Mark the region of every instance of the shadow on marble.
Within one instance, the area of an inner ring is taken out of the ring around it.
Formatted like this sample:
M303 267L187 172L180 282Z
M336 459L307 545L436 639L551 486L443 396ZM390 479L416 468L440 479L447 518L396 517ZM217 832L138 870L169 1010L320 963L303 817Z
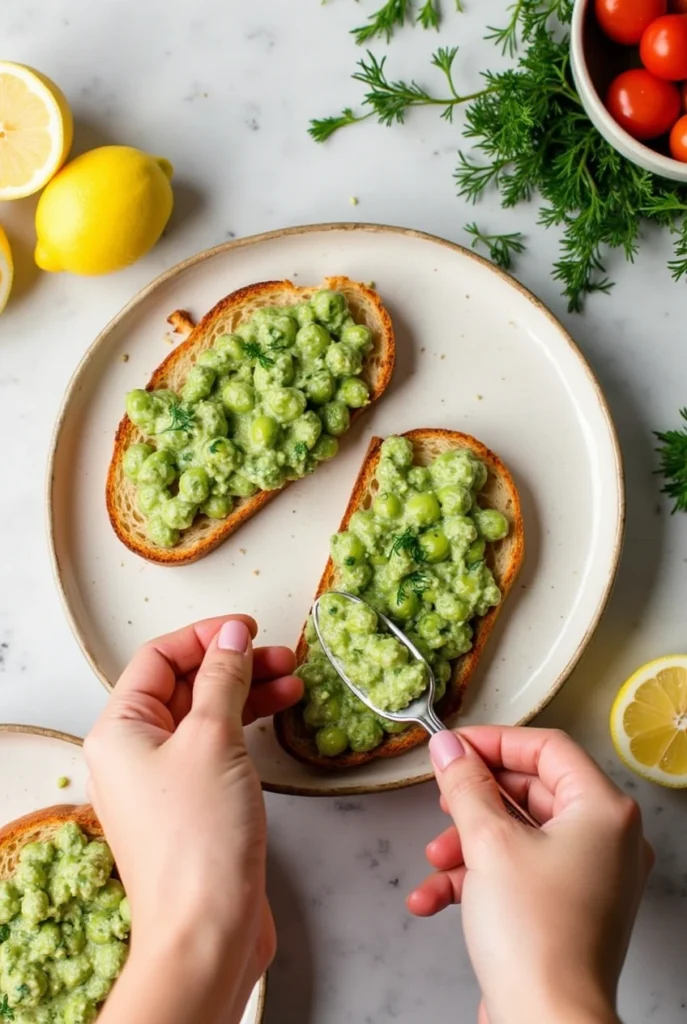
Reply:
M36 242L35 222L35 212L39 196L35 195L27 198L4 204L2 225L6 232L10 245L14 266L14 278L10 302L12 306L21 302L32 292L42 273L34 261L34 250Z
M316 1024L312 1016L313 996L313 965L314 957L302 898L271 847L268 851L267 880L267 891L275 922L278 939L278 948L276 958L269 971L265 1024Z

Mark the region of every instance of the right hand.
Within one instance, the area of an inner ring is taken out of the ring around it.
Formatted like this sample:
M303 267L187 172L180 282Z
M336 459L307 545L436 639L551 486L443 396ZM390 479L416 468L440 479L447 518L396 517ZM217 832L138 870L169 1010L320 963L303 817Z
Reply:
M427 846L427 858L436 871L407 898L410 911L419 916L431 916L452 903L462 903L462 919L468 950L482 990L480 1021L488 1024L615 1022L616 989L643 891L653 863L653 851L644 838L639 805L619 790L569 737L557 731L487 726L440 733L430 741L430 751L441 793L441 805L455 823ZM491 771L503 787L543 825L539 831L511 819L505 809Z

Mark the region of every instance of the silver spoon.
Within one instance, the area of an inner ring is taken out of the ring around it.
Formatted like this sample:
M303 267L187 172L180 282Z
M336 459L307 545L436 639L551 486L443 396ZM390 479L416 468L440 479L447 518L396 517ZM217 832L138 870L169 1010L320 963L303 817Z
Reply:
M367 694L356 685L348 676L342 663L330 649L322 634L319 621L320 603L323 598L334 595L371 608L369 604L360 598L341 591L330 590L315 600L312 610L313 624L324 653L341 679L361 702L377 715L395 722L414 722L423 726L430 736L447 729L435 712L433 707L436 688L436 682L433 670L426 659L403 631L387 617L374 609L376 615L386 628L410 651L414 658L425 666L429 680L429 684L424 693L399 711L395 712L380 709L372 703ZM538 829L539 824L497 783L498 789L507 811L514 819Z

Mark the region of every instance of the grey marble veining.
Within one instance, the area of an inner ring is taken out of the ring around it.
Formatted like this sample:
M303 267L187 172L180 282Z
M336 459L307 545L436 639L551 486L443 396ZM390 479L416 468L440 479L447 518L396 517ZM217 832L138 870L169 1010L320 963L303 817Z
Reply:
M3 57L34 65L57 80L71 100L77 122L75 152L116 140L166 155L175 166L176 211L161 243L143 262L113 277L89 280L39 274L31 264L33 199L1 206L0 219L10 236L18 264L15 296L0 324L0 536L13 538L0 552L0 720L32 722L84 734L105 700L70 634L53 584L45 537L44 475L54 421L68 377L95 334L138 288L179 259L225 239L298 223L354 219L412 226L465 243L464 224L476 214L456 198L452 173L460 131L429 112L415 112L402 129L360 125L319 148L306 135L307 122L358 101L363 90L348 78L360 53L347 33L376 4L298 0L145 0L6 0L2 6ZM611 256L608 270L618 283L611 296L592 299L584 317L569 316L549 271L558 254L556 236L535 226L535 206L502 212L492 195L475 211L486 229L524 231L531 250L519 263L518 276L559 315L591 361L611 404L626 462L628 503L627 538L618 584L604 619L573 677L542 716L542 723L569 729L640 803L658 857L621 986L621 1009L627 1024L687 1021L687 982L683 953L687 921L687 797L630 778L613 756L607 729L608 711L617 686L640 662L687 646L684 611L687 516L671 517L656 480L652 430L671 426L687 400L687 347L684 341L685 287L673 284L665 267L668 240L651 231L633 269ZM424 873L423 846L445 823L432 785L399 793L333 800L270 797L270 889L282 945L270 979L267 1024L424 1024L425 1020L473 1021L479 998L454 910L431 922L411 920L402 897ZM504 17L500 0L472 1L468 15L450 15L439 42L460 45L457 84L473 86L479 70L500 60L481 28ZM418 30L405 32L390 50L390 71L429 80L429 55L438 38Z

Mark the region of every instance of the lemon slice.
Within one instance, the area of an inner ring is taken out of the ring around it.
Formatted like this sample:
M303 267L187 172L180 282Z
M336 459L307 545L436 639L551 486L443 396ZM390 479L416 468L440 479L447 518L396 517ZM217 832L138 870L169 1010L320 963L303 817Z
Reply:
M0 229L0 314L8 302L13 280L13 263L12 256L8 240L1 226Z
M687 655L676 655L661 658L644 665L625 682L616 696L610 715L611 736L618 756L632 770L644 778L668 787L687 788Z
M0 60L0 200L16 199L30 195L43 187L64 162L71 146L73 131L72 115L64 95L51 80L29 67Z

